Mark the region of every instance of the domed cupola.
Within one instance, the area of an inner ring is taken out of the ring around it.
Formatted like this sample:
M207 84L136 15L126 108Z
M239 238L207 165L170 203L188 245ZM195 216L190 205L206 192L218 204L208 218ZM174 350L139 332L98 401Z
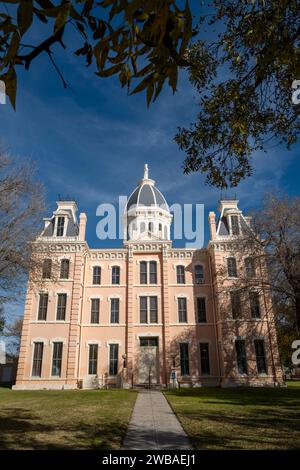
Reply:
M148 164L144 165L144 178L139 181L138 185L131 194L128 199L124 215L125 240L170 240L170 226L172 219L167 202L162 194L155 185L155 181L149 178Z

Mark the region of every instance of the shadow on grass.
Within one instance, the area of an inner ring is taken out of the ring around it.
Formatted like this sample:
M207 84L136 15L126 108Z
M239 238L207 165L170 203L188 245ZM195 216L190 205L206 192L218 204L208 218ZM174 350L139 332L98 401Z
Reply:
M184 389L168 391L166 395L190 437L195 448L201 449L300 449L300 388L292 389L247 388L237 389L202 388L200 389Z
M283 388L262 388L244 387L242 388L214 388L180 389L172 390L165 392L167 396L174 396L182 398L200 398L202 403L206 401L212 404L220 404L263 405L281 406L290 407L300 407L300 387L291 389Z
M102 449L109 450L119 448L128 426L120 424L118 421L107 423L100 423L87 424L86 422L66 423L57 426L41 422L39 417L33 414L31 410L24 409L6 408L7 415L4 418L0 416L0 450L16 449L57 450L91 449L96 450Z

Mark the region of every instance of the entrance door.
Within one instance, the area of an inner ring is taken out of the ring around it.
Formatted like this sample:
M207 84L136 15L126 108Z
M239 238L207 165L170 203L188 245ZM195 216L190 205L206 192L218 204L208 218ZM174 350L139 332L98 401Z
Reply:
M139 384L156 384L158 377L158 338L152 337L150 338L140 338L140 343L139 366Z

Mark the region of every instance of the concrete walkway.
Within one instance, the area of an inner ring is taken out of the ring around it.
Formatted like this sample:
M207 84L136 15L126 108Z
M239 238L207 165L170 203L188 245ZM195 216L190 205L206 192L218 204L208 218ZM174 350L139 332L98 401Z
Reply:
M153 390L141 390L138 394L132 416L123 445L123 450L146 450L150 449L157 450L192 450L192 447L187 436L182 427L161 391Z

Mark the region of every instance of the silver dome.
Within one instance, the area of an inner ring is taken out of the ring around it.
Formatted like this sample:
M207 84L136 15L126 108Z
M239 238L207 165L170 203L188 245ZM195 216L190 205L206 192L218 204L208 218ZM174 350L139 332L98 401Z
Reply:
M164 197L160 191L152 184L154 183L149 183L145 181L134 190L129 197L126 208L127 211L134 207L158 207L164 210L169 211L168 205Z

